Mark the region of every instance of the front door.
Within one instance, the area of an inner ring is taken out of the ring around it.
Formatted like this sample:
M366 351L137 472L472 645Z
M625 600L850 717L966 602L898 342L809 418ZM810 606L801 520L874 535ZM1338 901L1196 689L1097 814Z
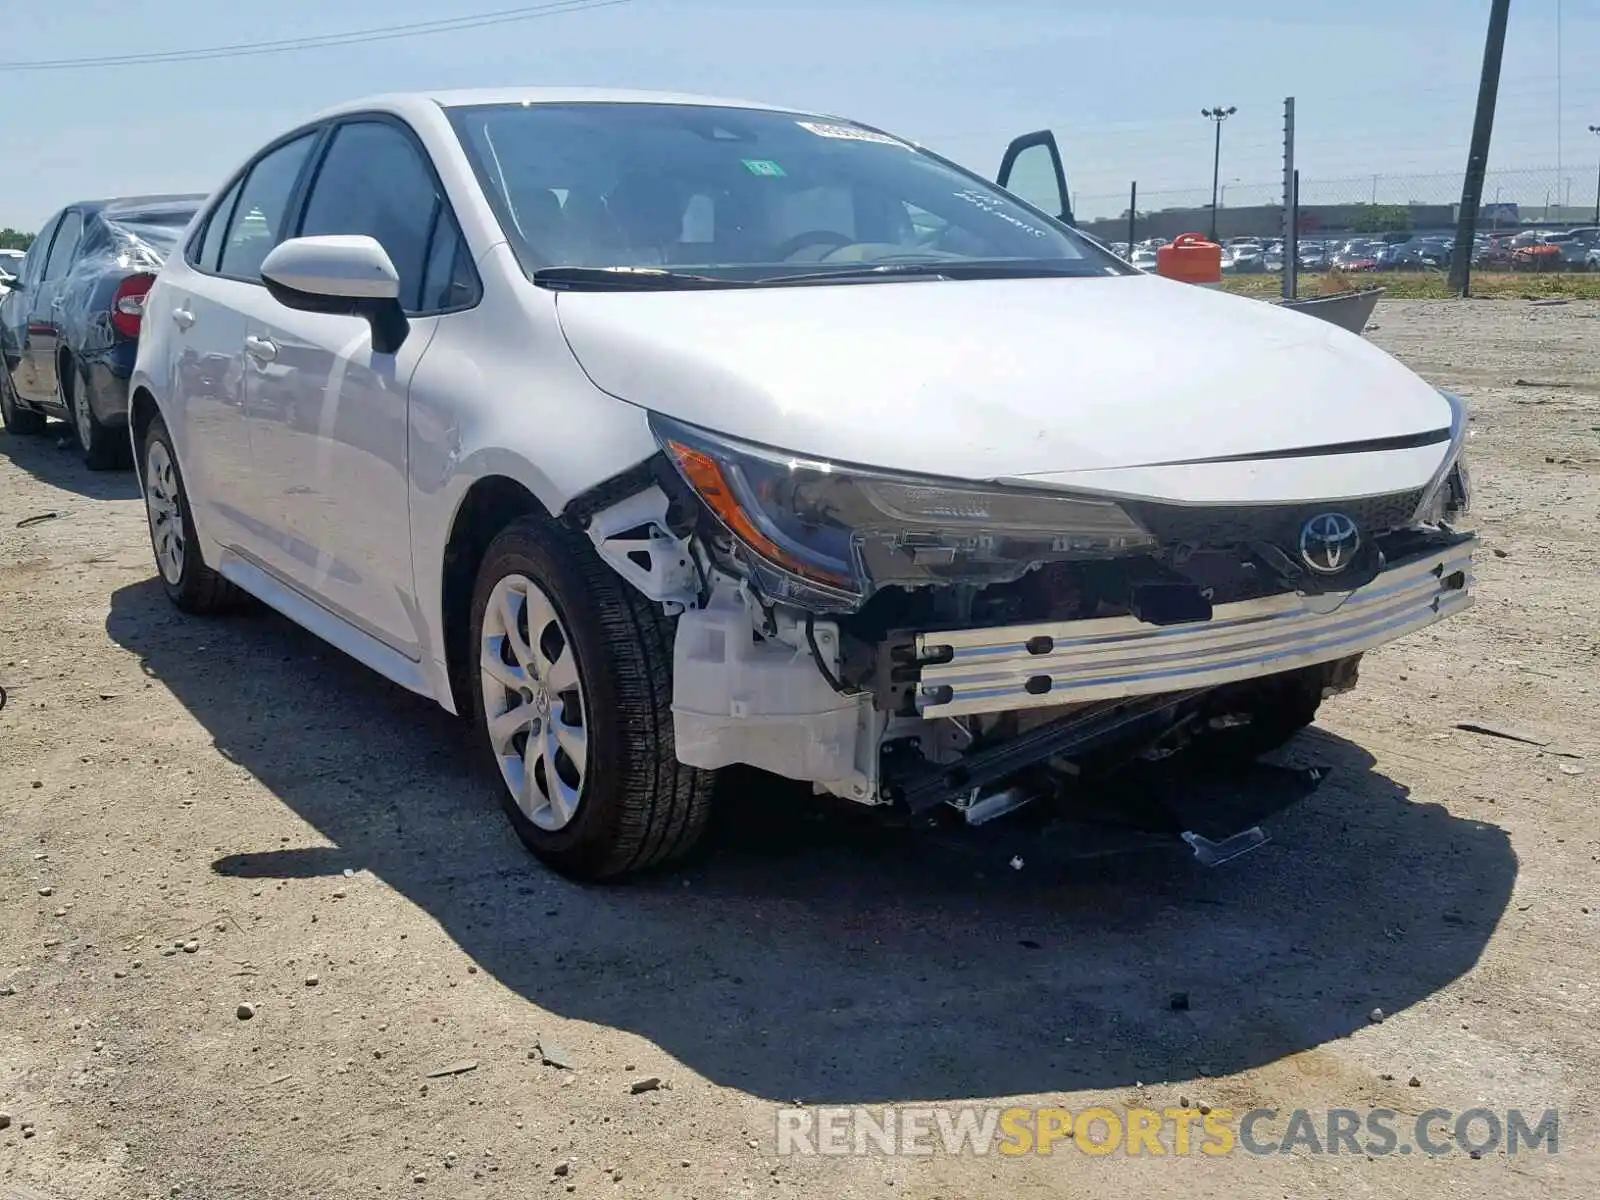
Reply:
M61 215L57 213L45 224L34 239L18 273L16 283L0 302L0 320L4 327L0 335L5 361L17 394L32 400L43 399L33 375L34 361L31 351L32 305Z
M286 539L276 565L297 589L406 656L420 660L422 651L412 571L409 511L407 393L412 375L436 328L440 306L426 299L443 255L460 241L425 152L407 128L390 119L362 118L344 121L332 132L305 201L297 236L359 234L376 238L395 264L412 329L396 354L377 353L365 318L292 311L262 292L251 311L246 334L247 404L256 474L278 494Z
M1005 152L997 178L998 185L1039 209L1069 224L1075 224L1060 153L1054 134L1046 129L1020 136L1012 141Z

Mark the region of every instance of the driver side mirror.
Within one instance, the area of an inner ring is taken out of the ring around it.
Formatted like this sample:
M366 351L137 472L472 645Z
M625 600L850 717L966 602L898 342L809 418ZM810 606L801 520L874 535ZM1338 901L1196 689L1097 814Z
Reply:
M261 276L270 294L281 304L298 311L363 317L371 324L373 351L385 354L396 354L409 334L409 323L399 302L400 282L397 270L379 241L367 235L329 235L288 239L274 248L262 263Z

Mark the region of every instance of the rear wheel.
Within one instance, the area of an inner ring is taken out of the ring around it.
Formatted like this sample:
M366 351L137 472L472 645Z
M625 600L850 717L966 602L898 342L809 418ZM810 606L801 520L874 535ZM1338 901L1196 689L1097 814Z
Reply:
M472 644L478 685L473 691L477 737L502 782L502 804L518 836L537 857L565 875L587 880L619 877L676 857L696 843L708 819L714 774L682 765L676 760L671 711L672 623L604 565L585 540L536 516L511 524L490 543L478 573L472 607Z
M96 471L116 469L128 466L131 452L127 427L104 424L95 414L90 403L90 383L71 360L64 360L58 373L58 386L61 402L71 412L76 439L86 465Z
M232 585L206 565L201 555L188 498L169 431L158 415L146 430L141 451L143 465L142 480L152 545L161 582L172 604L186 612L202 615L231 608L238 595Z
M16 395L9 369L0 362L0 420L11 434L19 436L31 436L43 434L46 424L46 418L36 411L22 407Z

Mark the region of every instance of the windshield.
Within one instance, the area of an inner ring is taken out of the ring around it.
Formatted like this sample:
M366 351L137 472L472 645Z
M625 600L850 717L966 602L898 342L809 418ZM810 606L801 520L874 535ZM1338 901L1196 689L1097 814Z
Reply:
M1128 270L1083 238L953 164L865 127L785 112L668 104L579 103L458 107L448 115L525 271L532 275L549 268L608 268L692 273L699 281L825 280L830 274L975 268L994 274L1120 275Z

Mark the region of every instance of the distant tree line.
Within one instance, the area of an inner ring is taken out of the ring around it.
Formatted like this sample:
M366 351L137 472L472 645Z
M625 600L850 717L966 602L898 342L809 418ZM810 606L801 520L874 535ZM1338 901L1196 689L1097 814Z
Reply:
M1356 214L1350 221L1350 229L1355 233L1376 234L1408 231L1411 227L1411 215L1408 207L1403 205L1360 205Z
M31 233L26 233L7 227L0 230L0 249L15 249L26 250L30 247L35 235Z

